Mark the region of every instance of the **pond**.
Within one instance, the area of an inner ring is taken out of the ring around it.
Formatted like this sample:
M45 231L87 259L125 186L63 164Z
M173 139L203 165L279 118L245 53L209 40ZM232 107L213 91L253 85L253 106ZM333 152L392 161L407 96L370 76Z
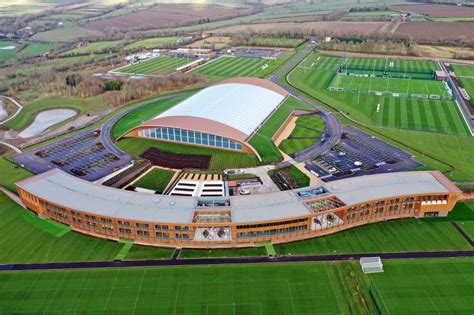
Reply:
M66 120L76 115L76 111L69 109L56 109L44 111L38 114L35 118L34 122L29 126L18 134L22 138L26 138L33 137L39 135L45 131L50 127L56 124Z
M0 99L0 122L4 120L8 117L8 113L2 101Z

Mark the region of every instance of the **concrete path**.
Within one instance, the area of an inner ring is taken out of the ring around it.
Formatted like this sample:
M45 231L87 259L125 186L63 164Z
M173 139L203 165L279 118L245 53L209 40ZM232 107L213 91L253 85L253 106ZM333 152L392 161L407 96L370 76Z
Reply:
M7 96L1 95L0 94L0 98L3 98L8 100L18 107L18 109L15 113L15 114L5 120L4 119L1 123L0 121L0 125L2 125L12 119L16 117L20 112L23 108L23 107L19 102L12 98Z

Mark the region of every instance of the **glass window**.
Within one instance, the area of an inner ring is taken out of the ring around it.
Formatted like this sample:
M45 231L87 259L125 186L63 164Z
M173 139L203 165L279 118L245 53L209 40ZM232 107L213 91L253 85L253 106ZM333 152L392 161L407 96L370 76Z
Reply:
M229 139L225 138L223 138L223 147L225 148L229 148Z
M208 134L204 133L202 135L202 144L205 145L209 145Z
M201 144L202 142L201 143L202 138L201 137L201 133L199 132L195 132L195 143L197 144Z
M174 130L175 134L175 140L181 142L182 140L181 135L181 131L180 129L176 129Z
M222 137L218 136L216 136L216 147L222 147Z

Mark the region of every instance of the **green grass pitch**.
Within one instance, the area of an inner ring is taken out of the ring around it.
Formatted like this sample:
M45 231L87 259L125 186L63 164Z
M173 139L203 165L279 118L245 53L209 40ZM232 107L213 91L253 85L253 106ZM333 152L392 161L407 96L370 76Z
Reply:
M117 70L116 71L120 73L138 75L164 75L169 74L175 72L176 69L193 61L197 59L193 58L183 58L162 56L143 61L137 64L128 66Z
M329 103L349 114L353 118L368 125L392 128L462 135L470 135L469 131L455 102L451 100L437 100L374 95L370 94L339 92L332 92L327 89L334 77L336 65L344 59L336 57L312 54L298 67L291 73L290 80L296 87L309 95ZM427 82L427 80L407 80L402 81L417 82ZM388 80L392 81L393 79L378 78L378 80Z
M87 313L142 314L146 313L163 314L307 314L316 312L341 314L364 310L364 306L353 302L348 296L352 295L348 287L336 280L344 271L340 269L342 264L320 263L304 263L298 264L245 265L136 268L97 269L15 272L0 272L0 310L4 313Z
M473 101L474 97L474 66L452 64L451 66L452 68L455 72L459 81L461 86L466 89L467 92L471 98L471 102Z
M202 66L197 69L196 72L202 74L209 76L220 77L259 77L263 72L264 74L266 69L265 65L269 66L275 61L266 59L254 58L226 57L221 57Z
M474 267L474 260L469 258L463 259L452 259L388 260L384 261L384 273L372 274L368 276L375 288L375 294L381 297L379 308L392 314L472 314L474 307L473 301L474 297L474 275L472 271Z
M383 260L385 272L376 274L363 275L357 262L340 262L240 265L163 267L63 270L16 272L0 272L0 312L5 313L88 313L141 314L145 313L164 314L356 314L377 313L377 307L392 314L448 313L471 314L473 309L472 302L474 295L474 259L420 259L416 260ZM371 291L378 295L377 305L371 297Z
M328 88L337 90L341 89L346 92L359 93L387 93L408 94L408 97L413 94L430 96L431 95L437 96L441 98L445 97L449 99L451 96L448 91L443 82L436 80L414 80L385 77L368 77L349 75L337 74Z
M162 193L173 177L176 172L169 170L165 169L155 168L148 173L133 184L133 186L153 190Z

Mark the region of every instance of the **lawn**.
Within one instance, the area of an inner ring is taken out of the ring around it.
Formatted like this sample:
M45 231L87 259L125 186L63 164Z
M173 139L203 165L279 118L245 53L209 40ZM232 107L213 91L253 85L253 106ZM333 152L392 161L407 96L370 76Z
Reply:
M173 177L175 173L174 171L159 168L155 168L149 172L144 176L137 181L133 183L133 186L153 190L162 193L165 189Z
M18 167L14 167L14 165L3 157L0 157L0 185L5 187L12 191L15 191L14 183L21 180L25 179L33 175L33 174L26 170L22 168Z
M165 75L170 74L176 71L176 69L193 61L197 59L193 58L185 58L175 57L161 56L157 57L143 61L137 64L127 66L123 68L118 69L114 70L119 73L137 75Z
M413 60L405 59L383 58L351 58L347 58L342 68L349 70L364 70L370 73L383 71L387 71L389 74L394 73L408 74L421 73L426 73L431 76L434 71L441 70L436 62L429 60Z
M150 139L134 138L124 138L117 142L118 147L130 154L134 156L139 156L144 151L150 147L155 147L167 151L188 154L212 155L210 166L210 169L217 170L234 168L251 167L256 166L257 162L256 155L228 151L202 147L185 145L177 143L162 142Z
M185 38L176 36L174 37L151 38L133 42L125 46L126 51L127 50L144 49L161 48L166 48L177 44L179 40L180 41L181 41Z
M360 297L354 295L352 290L356 290L351 276L344 263L317 263L201 266L92 269L15 272L0 272L0 312L5 313L117 313L192 314L292 314L327 313L343 314L368 312Z
M168 99L152 103L139 108L131 112L123 117L114 125L113 130L113 134L114 138L118 138L126 132L155 117L161 113L177 104L190 96L190 94L184 94Z
M389 252L428 251L457 250L471 250L472 248L456 230L448 220L442 221L434 221L419 219L402 219L397 220L367 225L322 237L315 238L304 241L284 244L274 246L278 255L301 255L318 254L341 253L366 253Z
M273 136L285 121L294 109L299 109L314 110L314 108L296 98L290 96L272 115L257 132L252 137L249 142L257 151L260 155L262 159L262 164L266 164L281 161L281 154L272 141Z
M4 124L5 127L10 128L17 130L21 130L28 126L28 125L32 123L36 115L41 112L49 109L62 108L68 108L73 109L78 111L78 115L85 113L88 108L86 108L87 102L83 100L78 98L66 97L54 97L50 98L42 99L29 104L23 108L21 112L14 118L10 120Z
M296 125L289 137L281 142L279 146L280 150L284 152L289 155L300 151L310 146L319 141L319 138L324 131L324 127L325 128L323 119L317 115L310 116L303 116L299 117L296 121Z
M69 232L60 237L54 236L51 231L58 231L54 224L50 227L47 226L47 222L39 219L20 207L9 199L2 193L0 193L0 216L3 218L0 221L0 229L1 233L0 244L2 251L0 251L0 263L21 263L44 262L84 261L107 260L112 260L124 245L115 242L102 240L74 232Z
M36 41L52 43L61 42L73 42L80 38L91 36L99 36L104 34L99 31L89 29L79 26L73 24L69 24L66 26L43 32L37 33L31 37L31 40Z
M131 246L131 248L125 258L125 260L147 260L166 259L170 259L175 249L167 248L149 247L137 245Z
M334 69L341 58L337 57L325 57L314 54L290 73L290 83L303 92L316 99L323 104L329 104L333 107L343 111L353 119L370 126L378 126L392 128L464 135L469 134L460 112L455 102L450 100L441 100L419 99L356 93L332 92L327 89L335 73ZM394 79L378 78L388 82ZM420 67L424 68L429 67L429 63L422 67L420 62ZM361 80L370 78L357 78ZM410 80L417 82L421 80Z
M474 295L474 275L472 271L474 267L474 259L464 258L466 259L446 259L398 260L384 260L384 273L367 275L372 283L372 294L380 297L378 305L384 315L387 309L391 314L471 314L474 309L473 303Z

